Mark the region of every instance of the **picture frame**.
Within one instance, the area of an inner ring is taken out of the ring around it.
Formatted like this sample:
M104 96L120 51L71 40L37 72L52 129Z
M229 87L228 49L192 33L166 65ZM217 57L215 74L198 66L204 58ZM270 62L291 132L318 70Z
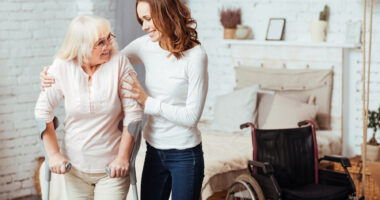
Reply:
M270 18L268 24L266 35L266 40L278 41L283 40L284 32L285 28L286 20L285 18Z
M362 43L361 38L362 40L362 22L360 21L352 21L350 20L346 22L345 38L345 42L360 44Z

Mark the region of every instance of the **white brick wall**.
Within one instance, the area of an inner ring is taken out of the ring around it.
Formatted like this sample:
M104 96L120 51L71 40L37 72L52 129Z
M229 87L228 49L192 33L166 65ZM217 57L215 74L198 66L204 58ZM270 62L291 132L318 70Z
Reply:
M108 18L113 26L115 22L115 13L116 7L114 1L88 0L68 0L64 1L52 0L0 0L0 7L0 199L10 199L28 195L36 194L33 177L37 164L37 157L42 156L37 136L38 132L35 125L34 116L34 106L39 94L39 73L44 65L51 63L54 55L63 41L67 27L72 18L82 13L91 13ZM63 110L62 106L55 112L63 122ZM58 131L59 136L62 131L62 127Z
M330 13L327 41L334 42L343 42L345 35L345 23L349 20L355 21L362 20L363 11L362 0L352 0L348 1L342 0L329 1L325 0L312 0L308 1L296 0L274 0L270 1L248 0L192 0L188 3L194 17L198 23L198 31L200 39L204 46L209 56L209 91L203 116L204 119L213 119L213 107L216 96L227 93L232 91L235 80L230 56L231 52L223 42L223 28L220 24L219 19L219 10L223 7L242 8L242 23L251 27L256 40L264 40L267 28L269 18L275 17L286 18L285 40L294 41L310 41L309 25L310 21L318 19L319 13L325 4L329 5ZM348 70L349 74L346 78L349 78L350 85L344 85L350 92L349 99L345 99L348 104L347 127L344 134L344 155L350 155L359 154L362 134L362 124L361 120L362 112L361 102L362 82L361 76L362 66L362 50L351 50L348 55L348 66L344 71ZM374 4L373 29L373 44L372 63L370 109L377 109L380 105L380 59L378 55L380 52L380 2L376 0ZM380 139L380 133L377 138Z

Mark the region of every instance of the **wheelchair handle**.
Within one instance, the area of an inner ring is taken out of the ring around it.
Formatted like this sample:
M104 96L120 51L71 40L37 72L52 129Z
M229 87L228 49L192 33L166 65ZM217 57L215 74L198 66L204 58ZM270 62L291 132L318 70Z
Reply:
M247 127L252 127L254 130L255 126L253 123L247 122L248 123L244 123L240 125L240 129L249 128Z
M308 121L304 120L306 121L302 121L298 122L298 125L299 127L309 124Z

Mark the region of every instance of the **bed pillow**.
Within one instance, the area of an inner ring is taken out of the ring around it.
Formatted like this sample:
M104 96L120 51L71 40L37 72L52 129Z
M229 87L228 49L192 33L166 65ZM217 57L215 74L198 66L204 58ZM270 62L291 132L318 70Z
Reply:
M239 66L235 67L236 81L236 88L243 88L247 86L255 84L260 85L260 89L277 91L275 93L281 93L285 91L291 91L304 94L305 95L315 95L315 102L318 106L317 119L321 129L326 130L331 129L331 117L341 117L339 113L331 113L331 107L333 79L333 70L297 69L285 69L263 68L248 66Z
M255 125L257 125L257 128L262 128L268 116L271 107L273 102L274 96L275 95L274 91L268 91L260 90L257 94L257 105L256 109L257 113L256 121ZM301 94L296 94L289 92L283 92L279 95L298 101L298 102L307 103L309 102L311 98L307 95Z
M250 87L238 90L228 94L217 97L215 102L214 113L214 118L211 127L212 129L222 131L240 131L240 124L247 122L254 122L253 118L256 105L257 94L258 86L255 85Z
M297 123L304 120L311 120L315 122L315 119L317 114L318 108L316 105L303 103L280 95L275 95L273 101L272 105L267 118L262 128L263 129L271 129L292 128L296 128L298 127Z
M270 94L271 93L262 92L258 92L257 95L257 105L256 110L257 114L256 121L255 125L257 125L257 128L261 128L263 126L268 115L273 102L274 97L274 93Z

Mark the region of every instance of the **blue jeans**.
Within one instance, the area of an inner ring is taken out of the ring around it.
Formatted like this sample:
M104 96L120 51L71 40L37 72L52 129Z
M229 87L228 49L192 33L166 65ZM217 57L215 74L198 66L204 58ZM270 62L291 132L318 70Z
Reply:
M147 150L144 165L141 186L141 200L168 200L172 190L172 200L199 200L204 174L204 163L202 145L200 144L195 147L182 150L174 149L163 150L157 149L147 144Z

